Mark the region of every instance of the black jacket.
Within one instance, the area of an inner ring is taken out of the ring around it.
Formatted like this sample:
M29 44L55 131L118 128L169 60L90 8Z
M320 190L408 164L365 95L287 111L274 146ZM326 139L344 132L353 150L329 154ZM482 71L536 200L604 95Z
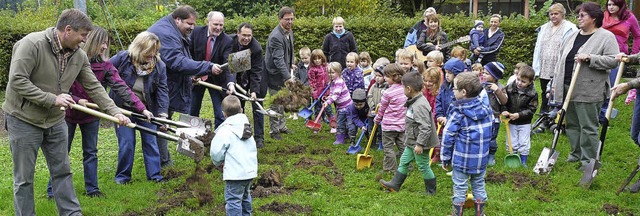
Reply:
M263 52L261 45L254 37L252 40L247 46L241 46L238 40L238 36L234 34L230 36L232 40L231 47L232 53L248 49L252 50L251 51L251 69L246 71L237 73L235 81L239 84L245 89L249 89L251 92L255 92L259 95L263 94L260 87L261 87L263 64L264 59L262 54Z
M346 66L346 57L348 53L353 52L357 53L357 47L356 42L352 33L344 29L345 33L339 38L332 32L326 35L322 46L322 50L327 58L328 62L339 62L344 69Z
M511 113L518 113L520 117L517 119L510 122L511 124L518 125L530 124L538 106L538 97L533 82L526 90L518 90L516 82L514 82L506 87L506 92L508 96L508 100L504 107L505 110Z

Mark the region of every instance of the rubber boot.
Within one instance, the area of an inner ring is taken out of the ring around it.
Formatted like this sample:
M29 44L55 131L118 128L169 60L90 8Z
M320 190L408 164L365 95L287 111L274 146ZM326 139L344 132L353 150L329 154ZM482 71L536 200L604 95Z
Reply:
M490 166L494 166L496 163L495 159L495 155L491 154L489 154L488 159L488 164L486 165Z
M484 210L485 202L481 201L480 199L476 199L474 203L475 212L475 216L484 216Z
M385 181L381 179L379 182L380 182L382 186L391 192L397 192L399 191L407 176L403 174L398 171L396 171L394 176L392 180L389 182Z
M432 178L434 179L424 179L425 187L426 187L426 191L427 195L431 195L432 196L436 194L436 190L437 186L436 182L436 178Z
M332 144L337 145L344 144L345 135L343 134L336 134L336 139L334 143Z
M639 179L636 183L630 186L628 187L630 188L628 188L631 193L638 193L640 190L640 181Z
M528 155L520 155L521 162L526 169L528 167L526 163L527 161Z
M464 203L465 202L461 202L456 204L457 203L452 204L452 216L461 216L463 215Z
M355 146L356 138L355 137L351 137L350 140L350 144L351 146Z

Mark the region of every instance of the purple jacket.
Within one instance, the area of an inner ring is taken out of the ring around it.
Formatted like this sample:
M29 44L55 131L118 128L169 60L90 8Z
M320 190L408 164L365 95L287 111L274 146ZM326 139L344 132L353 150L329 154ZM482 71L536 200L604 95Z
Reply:
M114 92L121 98L123 98L124 102L130 107L134 108L136 112L140 113L147 108L145 106L141 101L131 90L120 77L117 70L110 61L97 63L91 63L91 68L99 82L104 86L109 86L113 92ZM95 121L98 118L83 112L72 109L67 109L65 120L68 122L78 124L84 124ZM91 99L80 83L75 80L70 89L70 94L76 103L81 99L85 99L93 103Z
M363 74L362 70L358 67L354 67L356 68L354 70L350 70L347 68L343 69L342 73L342 77L348 89L350 94L356 89L360 88L364 89L364 81Z
M353 103L347 108L348 110L348 118L352 120L356 127L360 128L366 125L366 121L368 117L368 115L370 111L369 107L367 103L366 102L363 108L364 109L358 109L355 107L355 103Z

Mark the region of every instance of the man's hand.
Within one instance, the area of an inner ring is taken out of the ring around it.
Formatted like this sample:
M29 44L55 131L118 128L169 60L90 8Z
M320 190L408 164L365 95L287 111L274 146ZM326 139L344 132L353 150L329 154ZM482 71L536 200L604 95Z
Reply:
M88 102L89 101L85 99L81 99L78 101L78 105L79 104L86 107L86 105Z
M297 65L293 64L291 64L291 70L295 71L297 69Z
M144 109L142 113L145 117L146 115L146 119L148 120L151 120L152 117L154 117L153 113L145 109L145 111Z
M236 92L235 88L235 84L233 83L229 83L229 85L227 87L228 91L227 89L227 94L230 95L234 94Z
M256 100L257 98L257 96L255 92L251 92L250 95L252 100Z
M213 64L212 67L212 74L217 75L221 73L222 71L221 66L217 64Z
M55 100L55 104L54 105L58 107L62 107L69 108L70 105L75 104L75 102L72 97L68 94L63 94L57 95Z
M616 55L615 58L616 61L621 62L625 60L623 59L627 57L628 56L624 53L620 53Z
M416 145L414 148L414 153L417 154L421 154L423 153L423 149L420 145Z
M630 87L628 83L622 83L617 85L616 85L612 88L611 89L611 97L614 99L620 95L627 93L630 89Z
M509 115L510 120L516 120L520 117L518 113L514 113Z
M119 113L113 116L115 117L119 120L119 124L123 126L125 126L130 123L131 123L130 119L121 113Z
M473 50L473 51L475 55L479 55L480 53L480 49L478 46L477 48Z
M364 127L361 127L362 132L366 132L367 131L367 127L366 126L362 126Z
M504 111L500 114L503 116L508 118L510 114L508 111Z

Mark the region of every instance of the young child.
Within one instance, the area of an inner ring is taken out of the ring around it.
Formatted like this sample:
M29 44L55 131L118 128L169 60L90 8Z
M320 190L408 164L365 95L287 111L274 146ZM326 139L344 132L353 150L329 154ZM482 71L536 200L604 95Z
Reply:
M380 123L382 128L382 139L384 151L383 168L381 174L385 171L394 171L397 167L396 152L394 147L397 147L400 152L404 152L404 140L405 122L403 121L406 110L405 103L407 98L406 98L401 82L402 77L405 73L405 69L397 64L389 64L384 69L384 78L388 85L388 89L383 92L377 114L374 119L375 123Z
M352 94L354 90L360 88L364 88L364 81L363 74L362 70L358 66L359 62L359 58L358 54L354 52L349 52L346 57L346 68L342 72L342 77L349 91L350 95Z
M370 109L369 122L371 122L368 127L368 131L372 131L373 127L374 118L376 115L375 107L380 103L382 96L383 92L388 88L387 84L384 80L384 67L387 65L383 65L376 67L373 73L375 75L375 79L372 81L371 85L367 94L367 102ZM374 140L378 145L378 150L383 150L382 141L382 130L376 130L375 133Z
M438 95L441 83L442 76L441 73L441 69L438 67L430 67L426 71L422 73L423 82L425 87L422 93L429 103L431 110L432 119L436 119L435 118L436 96ZM434 147L434 152L432 156L434 163L440 161L439 153L440 151L440 143ZM438 133L440 131L435 131Z
M398 58L397 63L404 71L404 73L412 72L417 72L417 69L414 68L414 60L415 56L412 52L405 49L404 49L398 54ZM400 83L397 84L400 85Z
M363 132L368 133L367 123L367 119L369 115L370 109L367 103L367 94L364 89L357 89L353 92L352 97L353 105L349 107L349 117L352 121L355 128L360 128ZM355 145L355 137L352 137L351 142L351 146Z
M401 52L405 49L399 48L401 49L396 50L395 55L394 61L396 61L393 63L398 63L399 59L399 56L400 52Z
M390 63L389 59L385 57L380 57L382 58L378 58L373 64L372 68L375 72L375 69L381 66L385 66L389 64L391 64ZM365 84L369 79L369 83L365 85L367 91L367 93L375 81L375 73L372 71L373 72L363 78L365 79ZM371 107L372 109L374 108L372 107Z
M467 60L467 56L469 56L469 50L466 49L460 46L455 46L452 50L450 54L451 58L456 58L462 61L465 65L465 72L467 71L471 71L471 62L468 58Z
M444 55L439 51L432 51L428 53L426 57L426 67L428 68L435 67L439 68L442 67L444 59Z
M356 129L352 126L353 122L348 117L348 107L352 105L353 102L350 96L349 91L341 75L342 68L339 62L330 62L328 71L330 83L329 95L322 106L327 107L335 102L335 106L337 111L337 128L336 139L334 143L335 145L344 144L345 138L352 138L356 136Z
M404 134L406 146L400 158L400 162L393 179L389 182L380 179L382 186L392 192L399 191L406 178L409 171L409 164L415 160L418 168L422 173L422 177L426 188L426 193L432 196L436 194L436 179L434 174L430 167L429 149L435 147L438 143L438 138L436 132L436 127L431 112L431 107L422 94L423 83L421 75L415 72L411 72L402 76L402 84L404 88L404 93L407 98L406 105L407 108L405 118L406 129Z
M370 82L372 77L368 76L373 72L372 62L373 63L369 53L367 52L361 52L359 55L359 63L358 67L362 70L363 74L364 82L364 86L367 87L369 86Z
M447 122L447 115L449 112L449 105L457 99L454 97L453 86L453 81L456 75L460 74L464 71L465 67L464 63L460 60L456 58L450 58L445 64L443 68L445 71L445 79L442 85L436 98L436 118L437 122L443 125Z
M246 115L242 113L242 109L240 105L240 100L235 96L231 95L224 98L221 105L225 120L215 131L215 135L211 142L210 156L214 165L217 166L224 164L223 179L226 185L224 191L224 195L226 203L225 207L227 215L250 215L252 211L251 203L252 201L250 189L253 179L257 177L258 169L257 150L250 123Z
M500 121L499 116L503 106L507 103L507 95L504 90L504 86L497 81L503 77L504 66L498 62L491 62L486 64L483 68L482 76L485 81L482 86L487 93L489 103L494 115L494 120L492 126L492 136L490 142L489 155L488 162L488 166L492 166L495 165L495 154L498 147L496 141L499 131L500 125Z
M531 122L538 105L538 97L537 92L533 84L535 73L532 67L525 64L519 69L519 73L516 81L506 87L506 93L508 96L508 100L505 106L506 111L502 112L502 115L510 119L510 124L509 124L514 152L520 154L521 161L524 166L527 167L526 163L530 148Z
M470 41L470 50L474 50L479 47L479 48L483 48L484 42L485 44L485 36L483 31L484 29L484 22L481 20L475 20L474 22L474 26L470 31L469 35L471 40ZM476 56L472 53L470 58L472 62L479 63L480 63L483 57L483 54Z
M487 197L484 178L488 159L489 142L491 135L493 115L490 107L486 105L477 97L482 90L482 85L479 80L478 76L468 72L464 72L455 77L453 86L456 101L452 102L451 107L444 130L441 150L442 168L446 170L449 166L453 168L452 181L453 179L453 200L452 209L453 215L457 216L462 215L463 206L466 199L466 193L469 183L471 186L475 204L476 215L484 215L484 207Z
M298 64L297 63L297 68L294 73L295 78L305 85L309 85L308 78L308 71L310 63L311 51L308 47L303 47L299 52L300 60Z
M510 77L509 78L507 82L507 85L510 85L517 79L518 75L519 72L522 67L527 66L527 64L523 62L520 62L516 64L514 68L513 75Z
M313 90L313 94L312 95L314 100L323 99L319 98L321 94L328 84L328 66L326 57L321 49L316 49L311 52L311 62L308 73L309 77L309 83ZM324 109L323 118L334 119L333 112L330 105ZM317 117L323 104L317 102L314 108L314 113ZM336 133L336 127L331 127L331 133ZM328 96L328 89L324 96Z

